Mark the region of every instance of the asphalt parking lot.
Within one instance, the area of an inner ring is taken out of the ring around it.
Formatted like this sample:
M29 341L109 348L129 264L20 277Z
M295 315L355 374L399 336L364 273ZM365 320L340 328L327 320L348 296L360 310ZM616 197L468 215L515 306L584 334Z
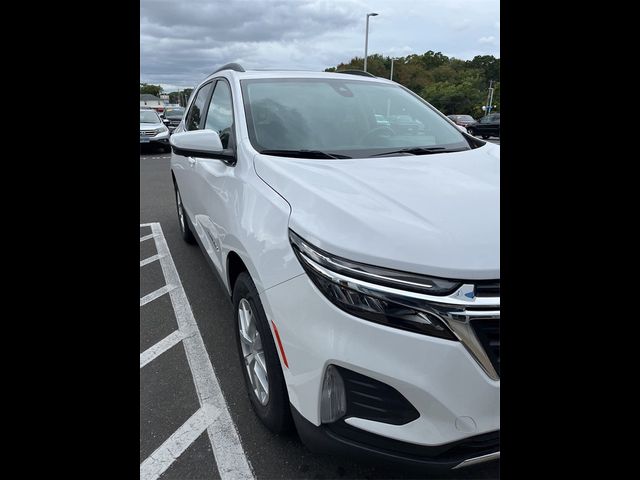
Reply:
M249 478L316 479L445 478L470 479L499 479L499 462L458 470L453 474L428 477L418 472L406 471L396 466L356 463L346 458L338 458L310 453L294 432L277 436L269 432L254 415L244 385L234 337L234 326L231 303L197 245L185 244L180 235L169 168L170 154L146 148L140 156L140 479L234 479Z

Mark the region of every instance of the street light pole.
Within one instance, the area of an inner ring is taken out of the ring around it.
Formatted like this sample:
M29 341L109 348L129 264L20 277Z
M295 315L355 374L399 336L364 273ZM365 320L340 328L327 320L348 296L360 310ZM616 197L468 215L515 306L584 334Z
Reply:
M364 64L364 70L366 73L367 69L368 46L369 21L369 17L372 16L376 16L379 14L375 13L368 13L366 17L366 26L365 43Z
M390 80L393 80L394 66L395 57L392 57L391 60L391 65ZM399 57L398 59L400 59Z
M488 92L487 103L485 112L486 112L485 116L489 115L492 107L493 97L493 92L494 90L492 86L493 84L493 80L490 80L490 84Z

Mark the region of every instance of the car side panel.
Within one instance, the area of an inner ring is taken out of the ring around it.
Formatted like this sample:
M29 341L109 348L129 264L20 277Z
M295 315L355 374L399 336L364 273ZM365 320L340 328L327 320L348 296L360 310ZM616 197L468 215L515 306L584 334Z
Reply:
M288 243L289 204L256 175L252 157L255 153L240 142L238 149L238 163L234 167L225 165L222 161L198 159L199 177L197 191L203 209L199 213L187 212L205 251L210 258L229 293L233 292L229 282L228 261L230 252L235 252L243 261L259 292L296 276L303 272Z

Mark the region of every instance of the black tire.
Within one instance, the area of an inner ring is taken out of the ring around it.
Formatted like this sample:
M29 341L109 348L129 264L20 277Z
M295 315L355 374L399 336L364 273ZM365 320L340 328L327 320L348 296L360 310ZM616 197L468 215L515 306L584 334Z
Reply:
M238 276L233 289L233 302L235 323L234 327L238 352L246 388L253 408L256 414L267 428L274 433L278 434L290 430L293 425L286 386L279 358L274 340L256 288L251 278L247 272L243 272ZM269 395L265 405L262 405L254 392L243 356L239 328L239 307L242 299L246 299L249 303L253 314L256 328L260 336L267 370L268 385Z
M467 130L468 134L473 135L471 136L475 136L475 133L473 129L469 129L469 127Z
M188 218L186 213L182 205L181 195L180 194L177 185L174 180L174 189L176 201L176 205L178 216L178 222L182 237L184 241L190 244L195 244L196 242L195 238L190 228Z
M166 153L170 153L171 151L171 146L163 146L163 152Z

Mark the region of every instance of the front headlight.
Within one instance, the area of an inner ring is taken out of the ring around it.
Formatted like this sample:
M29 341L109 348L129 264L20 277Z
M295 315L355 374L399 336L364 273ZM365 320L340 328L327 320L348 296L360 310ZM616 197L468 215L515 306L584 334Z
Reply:
M299 261L310 278L322 293L337 307L355 316L392 327L452 340L457 338L429 305L423 306L424 302L415 298L426 295L441 296L450 294L462 286L460 282L414 274L358 263L334 256L310 244L290 230L289 236L292 247Z
M163 126L156 128L154 131L156 135L162 133L169 131L167 130L169 129L165 126Z

